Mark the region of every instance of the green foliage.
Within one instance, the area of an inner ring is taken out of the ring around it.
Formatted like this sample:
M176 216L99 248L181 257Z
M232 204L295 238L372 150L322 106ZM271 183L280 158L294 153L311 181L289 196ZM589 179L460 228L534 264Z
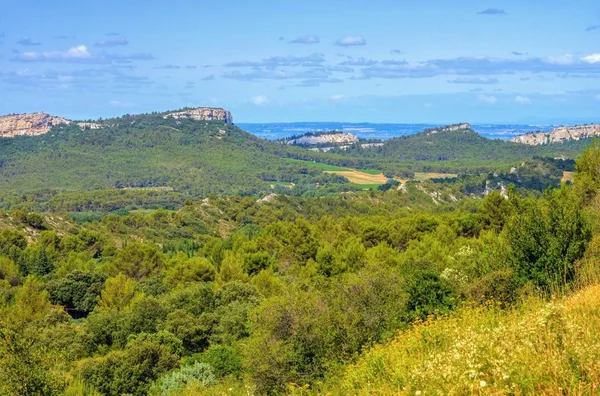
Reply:
M138 340L130 344L125 350L112 352L101 358L96 358L86 361L81 369L81 376L85 383L93 387L103 395L110 395L119 396L123 394L140 395L146 395L153 381L157 380L160 376L176 367L178 360L169 350L167 346L162 345L150 340Z
M58 373L51 371L53 364L51 354L45 349L35 348L30 341L11 331L0 329L0 379L0 394L5 395L59 395L65 387L65 380Z
M46 286L50 296L50 301L54 304L61 305L67 308L72 308L80 311L91 312L96 305L106 279L106 276L102 274L96 274L75 270L64 277L49 281Z
M160 389L161 395L174 395L181 394L186 386L194 386L207 387L215 383L216 379L211 366L209 364L196 362L196 363L190 366L185 366L164 376L160 381Z
M574 263L583 256L588 242L591 238L589 224L581 210L579 201L570 187L564 186L560 189L547 193L543 200L524 199L513 196L513 203L516 213L507 229L507 236L511 251L509 259L521 283L531 282L534 286L548 293L555 289L561 289L573 281L575 274L575 268Z

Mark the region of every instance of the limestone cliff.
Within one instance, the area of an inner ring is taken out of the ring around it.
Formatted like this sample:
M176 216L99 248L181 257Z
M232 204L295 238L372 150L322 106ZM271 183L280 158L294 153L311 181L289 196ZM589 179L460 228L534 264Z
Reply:
M345 145L358 143L359 139L356 135L348 133L344 133L340 132L340 133L311 134L307 134L299 137L288 140L285 143L289 144L307 146L324 144L341 145Z
M537 132L520 135L509 140L512 142L533 145L539 145L562 142L570 140L579 140L585 138L600 136L600 124L591 124L587 125L583 125L566 127L565 126L554 129L550 132Z
M56 117L45 113L32 113L30 114L21 114L2 116L0 118L0 137L12 137L24 135L33 136L44 134L48 132L53 126L61 124L70 124L71 121L60 117Z
M230 112L221 108L211 108L199 107L201 108L188 109L181 111L169 113L164 116L164 118L169 118L169 117L177 119L188 118L200 121L220 121L224 122L228 124L233 124L233 120L232 116Z
M470 130L472 126L468 123L460 123L458 124L454 124L441 127L431 128L424 131L425 132L429 134L434 134L440 132L447 132L459 130Z

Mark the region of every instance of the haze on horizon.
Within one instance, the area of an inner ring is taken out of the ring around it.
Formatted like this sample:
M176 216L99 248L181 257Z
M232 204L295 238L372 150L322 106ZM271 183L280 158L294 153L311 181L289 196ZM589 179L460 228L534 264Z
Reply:
M146 0L87 2L74 1L6 0L0 18L0 108L0 114L44 111L76 120L181 108L185 106L216 106L231 110L237 123L313 121L440 123L467 121L474 123L570 123L597 122L600 97L600 2L589 0L575 2L495 0L429 1L287 1L204 1L178 0L170 2Z

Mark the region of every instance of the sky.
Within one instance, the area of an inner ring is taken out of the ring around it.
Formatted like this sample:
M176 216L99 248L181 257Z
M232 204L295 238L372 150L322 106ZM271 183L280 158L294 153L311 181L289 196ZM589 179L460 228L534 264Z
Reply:
M596 0L317 0L218 0L111 0L93 1L0 0L0 115L41 111L73 119L92 119L199 106L222 107L231 111L236 122L342 121L349 122L444 123L461 122L500 123L569 124L600 121L600 3Z

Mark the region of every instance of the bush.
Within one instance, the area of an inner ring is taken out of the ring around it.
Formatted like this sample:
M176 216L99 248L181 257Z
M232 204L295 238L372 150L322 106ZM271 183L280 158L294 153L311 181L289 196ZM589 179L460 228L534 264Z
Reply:
M200 363L196 362L193 366L185 366L164 376L160 381L160 385L159 386L161 394L165 396L178 394L182 394L186 386L199 386L206 387L210 386L216 382L216 378L210 365L205 363Z

